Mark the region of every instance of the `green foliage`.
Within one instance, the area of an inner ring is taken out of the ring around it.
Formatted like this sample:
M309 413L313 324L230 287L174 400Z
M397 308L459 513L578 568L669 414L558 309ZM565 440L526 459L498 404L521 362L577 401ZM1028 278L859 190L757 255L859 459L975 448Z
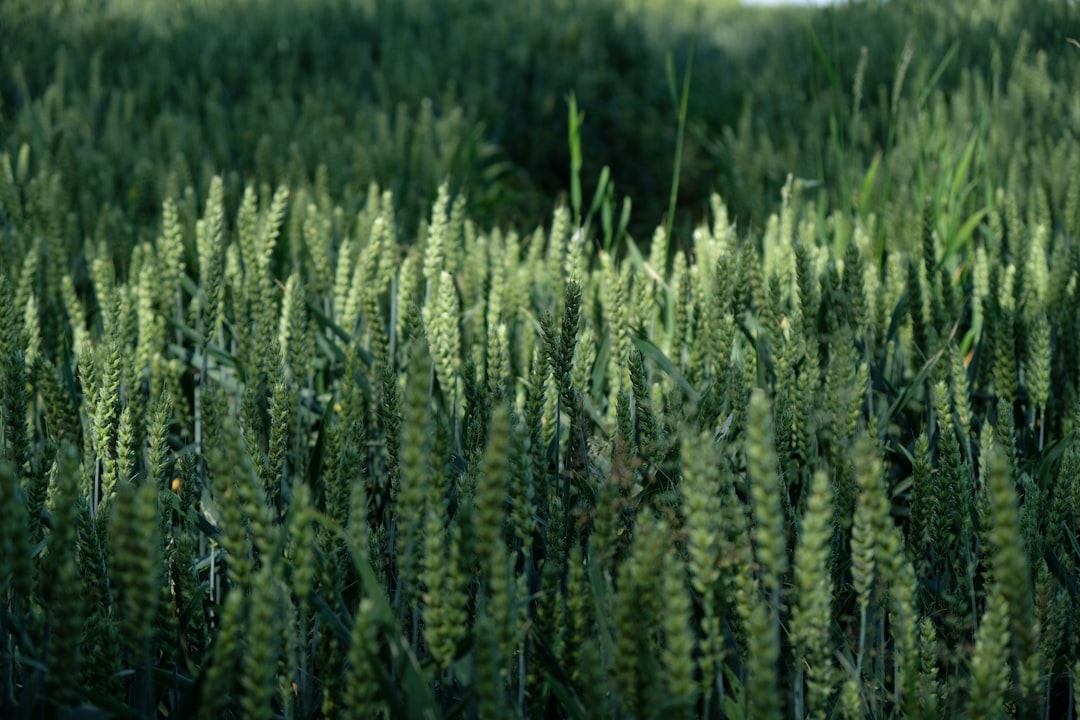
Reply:
M1079 172L1073 107L1080 56L1059 41L1069 4L862 2L820 11L755 11L684 0L694 24L648 3L353 1L155 3L71 0L57 12L15 0L0 10L0 716L241 717L1064 717L1076 704L1080 567ZM616 218L616 178L640 211Z

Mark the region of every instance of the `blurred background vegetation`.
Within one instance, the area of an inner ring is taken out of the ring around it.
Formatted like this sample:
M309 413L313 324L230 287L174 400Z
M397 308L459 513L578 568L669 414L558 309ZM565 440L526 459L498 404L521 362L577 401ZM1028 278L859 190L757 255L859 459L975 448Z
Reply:
M582 137L586 196L604 166L610 167L618 195L632 197L638 239L665 213L679 116L669 79L680 81L690 52L694 58L677 224L685 229L704 216L709 192L719 191L742 226L760 225L777 204L787 173L818 182L824 192L840 192L838 149L850 155L843 162L864 168L891 138L889 101L901 69L914 98L954 88L967 73L1000 83L1000 57L1011 58L1022 38L1045 52L1049 77L1073 75L1078 52L1065 43L1077 19L1067 0L942 3L857 1L824 8L754 8L705 0L529 0L336 0L149 3L133 0L6 1L0 7L0 143L14 155L23 142L35 143L31 155L67 170L64 192L79 196L76 206L89 209L125 197L107 222L139 224L155 215L167 191L160 178L172 177L180 189L190 177L201 196L213 168L234 172L233 202L245 177L276 184L315 177L318 163L326 162L326 186L345 195L334 200L353 210L372 181L394 191L403 225L413 227L444 178L468 193L472 215L483 224L511 223L542 216L569 184L566 97L573 91L586 116ZM864 47L863 121L849 137L855 79ZM92 103L65 102L87 94Z

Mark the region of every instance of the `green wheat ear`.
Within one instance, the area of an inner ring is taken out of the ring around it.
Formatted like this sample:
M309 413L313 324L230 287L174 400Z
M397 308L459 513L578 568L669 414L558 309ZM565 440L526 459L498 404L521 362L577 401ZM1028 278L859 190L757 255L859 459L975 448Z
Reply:
M82 471L77 450L73 445L65 442L59 452L50 479L48 507L51 518L51 529L47 541L47 549L39 567L39 585L50 616L51 627L49 631L47 656L50 669L48 680L51 693L60 698L71 699L80 680L81 646L83 627L86 618L85 593L78 573L77 558L77 538L80 514L86 506L78 502ZM18 552L4 541L4 550ZM8 568L3 566L0 570L7 576ZM6 588L0 587L6 598Z
M1024 361L1023 368L1030 395L1031 413L1031 423L1034 424L1036 413L1039 417L1038 430L1039 434L1038 445L1040 449L1044 446L1045 440L1046 408L1050 400L1052 352L1051 345L1051 327L1046 311L1040 308L1034 311L1028 330L1027 356Z
M764 391L756 387L751 394L749 403L746 447L747 465L755 526L755 552L761 567L762 586L767 595L772 595L780 592L782 578L787 569L787 545L781 501L781 493L785 491L780 481L771 404Z
M306 380L311 355L310 350L306 304L306 292L298 272L293 272L287 280L279 325L278 344L282 353L281 357L290 380L295 385L300 385Z
M400 429L399 467L396 483L390 488L396 533L395 561L399 575L397 603L403 603L415 589L416 571L420 565L422 549L421 538L431 470L429 463L432 424L430 391L431 385L432 362L424 336L416 336L412 340Z
M662 574L670 532L663 521L641 521L634 533L629 556L618 568L615 598L610 612L614 625L614 653L612 677L620 706L628 710L648 706L658 698L662 691L655 663L659 638L655 632L643 632L637 623L640 618L653 616L661 612L663 597L662 583L655 582Z
M1010 677L1008 658L1009 642L1009 606L1000 585L995 583L988 594L986 608L976 635L974 652L970 662L970 691L971 705L966 709L971 718L1006 718L1004 709L1009 701Z
M493 411L489 429L487 446L484 451L481 467L474 498L475 505L473 517L477 552L482 554L482 566L486 566L486 553L496 553L501 542L505 548L504 534L506 514L503 506L506 500L507 484L510 471L510 421L507 409L503 406L497 406ZM497 572L499 568L493 568L492 573Z
M6 520L0 523L0 598L10 598L13 604L25 604L27 595L33 582L33 568L30 563L31 549L29 522L27 515L26 498L12 462L0 457L0 507ZM11 658L5 655L0 664L11 663ZM10 665L4 669L12 669Z
M754 524L754 551L760 570L760 592L754 587L742 587L740 602L746 615L748 652L751 662L748 672L747 691L750 712L754 717L778 718L781 710L777 690L780 649L780 609L782 601L782 581L787 569L787 549L781 493L785 491L780 481L771 404L762 389L756 387L750 394L747 412L746 449L747 470Z
M795 590L795 605L792 616L791 631L799 677L805 676L807 713L811 717L825 717L828 701L833 691L835 672L831 643L833 585L830 558L834 518L832 482L822 470L812 474L809 498L803 520L794 562Z
M858 492L853 524L851 545L853 582L861 611L865 617L874 585L882 570L880 566L888 527L890 522L888 499L883 491L883 471L877 446L867 435L861 434L855 445L855 479Z
M243 650L243 666L239 681L243 691L240 704L244 715L248 717L262 717L273 707L272 700L280 646L281 634L278 629L282 621L282 590L271 563L267 562L252 579L248 625Z
M473 644L472 659L476 699L477 717L504 717L506 700L500 667L504 659L500 657L498 644L492 620L486 613L480 613L473 629Z
M378 616L374 601L366 597L361 600L354 617L346 666L344 670L344 704L341 717L357 719L379 717L383 707L379 668L379 633Z
M121 638L125 645L131 665L135 668L134 687L137 708L144 712L151 701L145 685L148 681L146 674L153 655L156 610L163 578L161 570L159 528L157 503L158 488L148 482L138 485L124 480L118 485L116 499L111 510L109 520L111 558L110 573L119 594L119 613L118 624Z
M210 183L204 216L196 225L196 245L198 257L200 286L203 293L200 319L205 340L216 340L222 318L221 305L225 265L226 246L224 204L224 185L221 176L214 176Z
M435 366L436 374L443 392L452 397L456 394L457 381L461 364L461 356L460 303L454 277L446 271L441 271L433 282L434 294L432 301L425 305L423 315L425 328Z
M661 658L664 669L665 690L674 718L692 718L696 693L694 651L695 638L691 623L692 613L692 599L686 579L686 567L677 551L673 547L663 566L662 584L666 605L662 618L664 641Z
M683 510L686 520L688 562L692 587L700 595L707 596L719 580L719 513L721 506L721 499L716 489L720 476L720 460L710 433L706 430L696 438L684 429L680 454L682 465L680 475L680 488Z
M463 567L461 525L441 516L435 508L428 507L424 531L423 581L426 589L423 599L423 619L425 627L425 639L432 657L443 671L449 669L454 659L458 645L463 639L467 630L468 610L468 578Z
M296 482L293 487L289 518L289 527L287 533L287 556L292 566L292 579L291 588L296 597L299 609L303 612L313 590L318 569L318 558L316 554L316 541L311 493L307 484L303 482Z
M247 619L249 600L240 589L227 594L219 618L219 623L211 657L208 663L202 690L200 707L207 717L218 717L229 705L233 690L240 678L242 659L242 642L248 628Z
M1034 615L1031 571L1021 537L1017 497L1009 461L996 444L990 451L987 458L987 481L991 516L988 546L991 575L999 586L1003 604L1007 608L1012 646L1016 658L1022 665L1037 654L1037 630Z

